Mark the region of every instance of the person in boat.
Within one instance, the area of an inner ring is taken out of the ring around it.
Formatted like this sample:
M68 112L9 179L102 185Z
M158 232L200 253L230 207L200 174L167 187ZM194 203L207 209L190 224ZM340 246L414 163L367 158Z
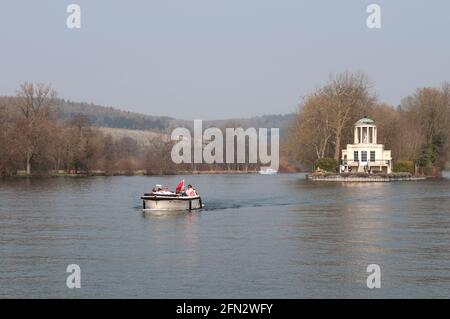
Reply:
M153 193L156 194L164 194L162 195L174 194L170 191L169 191L168 187L164 187L161 185L156 185L154 189L153 187Z
M175 194L171 191L170 191L168 187L163 187L163 188L159 193L161 194L168 195L172 195Z
M186 191L186 196L192 197L197 196L197 192L196 191L192 186L193 185L189 184Z
M176 194L181 194L185 193L184 186L184 180L182 180L176 187Z

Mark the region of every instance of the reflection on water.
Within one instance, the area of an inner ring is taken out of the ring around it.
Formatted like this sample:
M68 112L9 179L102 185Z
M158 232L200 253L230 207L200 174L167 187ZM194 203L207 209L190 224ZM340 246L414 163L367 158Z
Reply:
M244 298L361 297L449 297L450 290L450 182L448 173L441 179L418 182L376 183L323 183L306 181L303 174L271 176L251 175L206 175L184 177L199 190L207 208L193 212L143 212L139 196L157 182L174 187L181 177L117 177L29 179L6 180L0 183L0 297L134 297L149 298L240 297ZM66 265L78 263L82 270L82 289L70 290L65 287ZM375 290L366 289L366 266L372 263L380 264L382 272L382 288Z

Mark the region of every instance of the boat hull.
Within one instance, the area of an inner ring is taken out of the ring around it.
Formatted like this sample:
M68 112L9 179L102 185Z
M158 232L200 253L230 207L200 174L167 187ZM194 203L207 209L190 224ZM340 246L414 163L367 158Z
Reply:
M143 201L143 208L146 210L170 210L174 211L189 210L193 210L202 208L202 202L200 196L193 197L181 196L177 197L165 196L154 196L153 195L140 197Z

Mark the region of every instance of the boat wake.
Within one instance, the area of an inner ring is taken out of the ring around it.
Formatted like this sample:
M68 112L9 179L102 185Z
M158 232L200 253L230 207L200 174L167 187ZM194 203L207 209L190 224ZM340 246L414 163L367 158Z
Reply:
M286 206L294 204L292 203L279 203L259 201L246 202L242 201L236 201L232 202L228 201L219 201L221 200L216 201L212 200L205 203L203 207L199 210L204 211L213 211L231 209L254 208L259 207L282 206ZM136 210L147 211L158 211L156 210L148 210L150 209L143 210L143 207L141 205L137 205L132 208Z
M292 205L292 203L278 203L261 201L249 202L232 202L216 201L212 201L204 204L203 211L212 211L230 209L254 208L260 207L281 206L285 206Z

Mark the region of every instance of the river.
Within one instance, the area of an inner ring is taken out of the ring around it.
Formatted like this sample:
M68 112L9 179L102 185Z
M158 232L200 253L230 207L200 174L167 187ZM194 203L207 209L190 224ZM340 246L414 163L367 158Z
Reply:
M0 298L300 298L385 298L450 297L450 177L425 181L381 183L339 183L306 181L304 174L250 175L196 175L183 177L199 190L206 207L200 211L176 213L143 213L139 196L158 183L174 187L181 178L176 176L148 177L109 177L18 179L0 181ZM68 264L78 264L81 269L81 289L69 289L66 285ZM369 289L366 284L368 264L378 264L381 270L381 289Z

